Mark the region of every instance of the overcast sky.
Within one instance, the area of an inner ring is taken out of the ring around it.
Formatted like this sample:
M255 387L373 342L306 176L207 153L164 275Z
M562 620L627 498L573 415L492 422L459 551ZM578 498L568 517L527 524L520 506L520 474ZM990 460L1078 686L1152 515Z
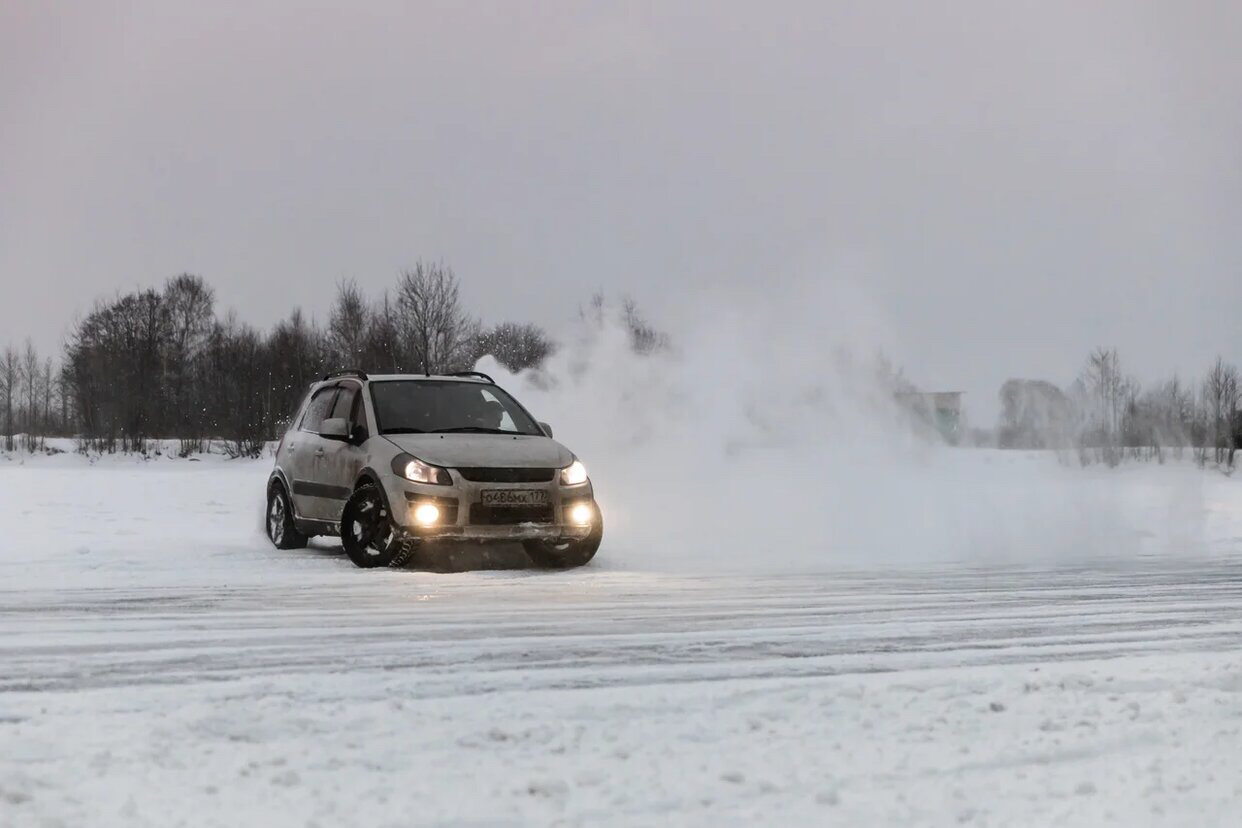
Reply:
M161 283L180 271L202 274L244 319L266 327L296 304L323 319L337 281L349 276L375 293L418 258L444 259L464 281L467 303L486 320L532 320L556 327L595 289L632 293L656 319L674 325L706 294L753 302L798 280L849 280L879 307L899 336L895 357L916 381L968 390L977 417L993 417L996 388L1009 375L1071 380L1091 346L1116 345L1130 369L1146 380L1175 370L1197 374L1215 353L1242 358L1242 2L1047 1L1039 2L429 2L59 2L1 0L0 10L0 344L28 336L49 350L96 297ZM830 326L840 309L815 308Z

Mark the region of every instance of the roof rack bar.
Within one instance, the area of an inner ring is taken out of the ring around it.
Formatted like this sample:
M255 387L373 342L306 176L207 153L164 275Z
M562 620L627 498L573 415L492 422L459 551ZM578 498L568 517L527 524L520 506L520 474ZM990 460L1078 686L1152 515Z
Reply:
M467 378L478 378L486 381L487 383L495 385L495 381L487 374L476 371L460 371L449 374L449 376Z
M365 381L369 376L363 371L359 369L345 369L342 370L330 372L324 376L322 381L326 381L337 378L346 376L357 377Z

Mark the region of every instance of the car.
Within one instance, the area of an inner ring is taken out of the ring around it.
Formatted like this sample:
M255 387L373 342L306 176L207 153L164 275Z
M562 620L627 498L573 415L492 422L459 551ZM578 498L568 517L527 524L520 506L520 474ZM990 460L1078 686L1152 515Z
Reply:
M280 550L305 547L310 536L339 536L351 561L363 568L406 565L426 542L520 543L536 566L552 568L580 567L594 558L603 538L603 517L583 462L552 437L552 428L538 420L485 373L465 372L437 376L408 374L369 375L359 369L331 373L310 387L278 446L267 487L266 530L270 541Z

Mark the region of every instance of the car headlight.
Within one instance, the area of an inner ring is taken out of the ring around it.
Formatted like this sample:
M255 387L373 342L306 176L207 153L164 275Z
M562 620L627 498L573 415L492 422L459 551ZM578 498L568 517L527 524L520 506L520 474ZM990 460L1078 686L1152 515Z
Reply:
M413 482L436 485L451 485L452 481L451 477L446 469L430 465L408 454L402 454L395 457L392 462L392 469L395 474Z
M573 486L580 485L587 482L588 476L586 468L582 462L578 460L574 460L570 465L562 469L560 476L561 484L567 486Z

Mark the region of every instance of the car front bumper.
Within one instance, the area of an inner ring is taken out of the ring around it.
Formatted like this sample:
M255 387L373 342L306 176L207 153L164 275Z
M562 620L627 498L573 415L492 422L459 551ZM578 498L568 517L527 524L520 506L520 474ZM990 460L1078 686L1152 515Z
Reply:
M549 483L483 483L466 480L454 470L449 470L454 482L449 486L418 484L394 475L385 477L384 484L395 522L408 536L424 540L455 540L475 542L518 542L527 540L562 541L582 540L589 537L601 521L600 511L590 482L578 486L564 487L555 479ZM519 509L508 516L504 507L483 507L482 491L498 489L523 490L544 490L547 494L546 513L525 515ZM440 510L441 519L431 526L422 525L414 518L415 511L422 503L432 503ZM583 502L590 505L593 517L589 524L583 525L572 522L569 511Z
M453 540L483 543L519 542L529 540L542 540L552 542L560 542L585 539L590 536L592 528L566 524L519 524L508 526L445 526L425 527L410 525L403 527L407 536L423 540Z

